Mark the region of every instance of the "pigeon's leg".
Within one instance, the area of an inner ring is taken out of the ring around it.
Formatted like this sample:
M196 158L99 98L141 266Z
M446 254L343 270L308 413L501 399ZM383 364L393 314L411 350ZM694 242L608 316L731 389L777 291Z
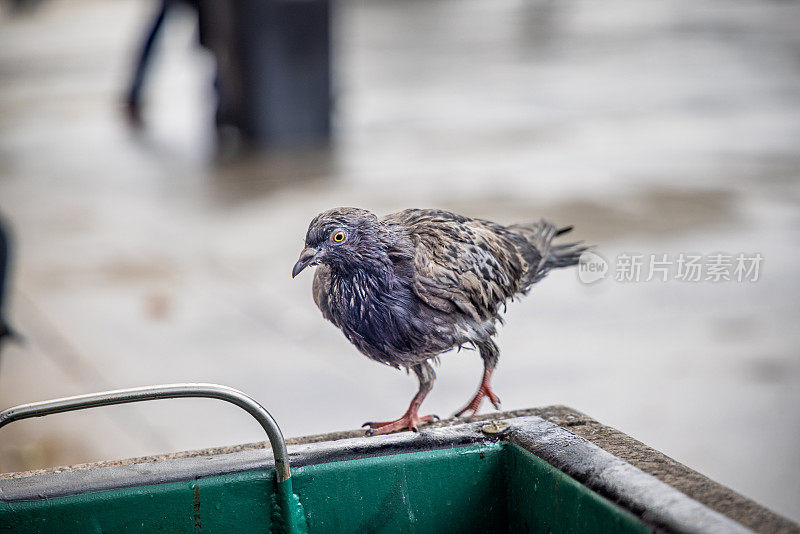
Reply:
M419 390L412 400L408 409L404 415L397 420L384 422L369 422L362 425L371 427L367 430L367 435L376 435L385 434L397 431L408 430L418 431L418 426L422 423L432 422L439 418L434 415L418 416L418 410L424 399L432 389L435 378L435 372L430 364L426 361L411 368L419 379Z
M484 363L484 373L478 390L474 396L466 406L454 414L457 418L469 411L468 418L476 415L485 396L488 397L496 409L500 409L500 400L492 390L490 384L491 377L498 360L499 354L499 350L493 341L489 340L477 345Z

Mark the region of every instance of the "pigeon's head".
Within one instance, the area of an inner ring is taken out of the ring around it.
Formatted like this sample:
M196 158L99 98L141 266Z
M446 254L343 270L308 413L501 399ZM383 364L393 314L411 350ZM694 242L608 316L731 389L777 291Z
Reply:
M346 271L362 268L373 261L385 255L378 236L380 224L376 216L369 211L357 208L342 207L329 210L318 215L310 222L305 241L305 247L292 271L293 278L310 265L325 264L338 271Z

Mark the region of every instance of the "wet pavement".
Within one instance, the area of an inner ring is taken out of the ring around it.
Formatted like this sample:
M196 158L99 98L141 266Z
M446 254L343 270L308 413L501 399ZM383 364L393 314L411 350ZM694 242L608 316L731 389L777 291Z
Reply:
M800 520L800 373L797 245L800 233L800 35L795 30L800 4L793 2L420 2L339 2L336 9L336 140L331 150L268 154L237 160L214 153L211 58L194 47L194 30L187 12L170 20L150 84L145 118L149 128L138 136L126 128L119 104L133 47L151 6L131 0L48 1L24 16L0 15L0 211L15 227L18 247L11 313L28 343L4 351L0 365L0 406L104 389L174 381L217 382L243 389L265 404L289 436L338 430L402 414L416 386L412 378L361 357L336 329L323 321L310 296L311 274L289 278L308 223L317 212L338 205L357 205L383 214L407 207L438 207L508 223L545 217L576 226L575 237L593 243L612 264L619 254L761 254L764 258L758 282L618 282L611 277L588 287L569 271L553 273L529 297L510 305L499 340L502 353L494 384L506 410L559 403L577 408L796 520ZM261 440L259 428L234 408L207 401L183 400L112 408L22 422L1 431L0 469L14 470ZM481 367L477 353L466 351L443 356L437 384L422 409L447 416L466 402L477 385Z

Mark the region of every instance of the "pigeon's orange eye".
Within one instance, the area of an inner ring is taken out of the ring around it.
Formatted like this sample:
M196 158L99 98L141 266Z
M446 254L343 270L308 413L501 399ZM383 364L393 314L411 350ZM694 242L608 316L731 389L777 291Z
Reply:
M341 231L336 231L332 236L332 241L336 243L340 243L344 241L345 239L345 233Z

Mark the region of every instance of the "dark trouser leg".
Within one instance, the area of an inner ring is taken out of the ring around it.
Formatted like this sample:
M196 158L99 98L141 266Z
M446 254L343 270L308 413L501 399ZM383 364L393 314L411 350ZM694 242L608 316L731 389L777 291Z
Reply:
M8 280L10 257L10 239L0 219L0 349L6 339L19 339L4 319L3 310L4 312L4 302Z
M434 415L430 415L419 417L418 410L425 398L432 389L435 378L435 373L429 362L426 361L411 368L417 376L419 383L419 388L417 393L413 398L406 413L397 420L384 422L368 422L361 426L369 426L368 435L373 435L384 434L400 430L412 430L416 432L420 423L431 422L439 418Z
M156 38L162 26L170 0L162 0L161 5L147 32L139 53L127 97L127 104L135 104L139 102L148 65Z

